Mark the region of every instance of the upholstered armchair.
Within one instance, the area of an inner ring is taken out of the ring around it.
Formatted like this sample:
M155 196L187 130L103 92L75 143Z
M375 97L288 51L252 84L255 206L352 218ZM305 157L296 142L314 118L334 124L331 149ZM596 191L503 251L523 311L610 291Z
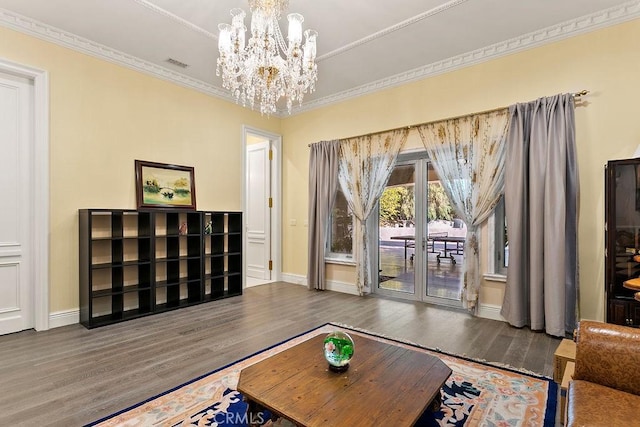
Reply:
M567 427L590 426L640 426L640 330L624 326L584 320L579 323L576 339L576 351L574 379L569 383L567 397Z

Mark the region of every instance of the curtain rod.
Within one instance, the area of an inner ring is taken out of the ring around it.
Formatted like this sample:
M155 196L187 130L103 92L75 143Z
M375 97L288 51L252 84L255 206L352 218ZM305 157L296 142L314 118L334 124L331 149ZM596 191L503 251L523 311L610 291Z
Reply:
M470 116L481 114L486 114L502 110L509 108L510 107L498 107L500 108L495 108L478 112L441 119L410 125L379 131L364 134L347 138L338 138L341 140L362 137L371 136L395 131L405 129L410 129L421 126L442 121L457 119ZM581 90L581 91L573 93L573 97L579 97L587 95L590 92L587 90ZM313 144L308 144L309 148Z

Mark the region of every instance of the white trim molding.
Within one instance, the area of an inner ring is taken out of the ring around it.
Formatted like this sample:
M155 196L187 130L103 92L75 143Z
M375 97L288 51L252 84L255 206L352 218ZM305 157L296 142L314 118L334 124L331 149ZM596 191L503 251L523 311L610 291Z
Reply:
M196 90L202 93L226 100L235 104L235 99L228 91L201 80L193 78L107 46L46 24L5 9L0 8L0 25L85 54L159 78L184 87Z
M242 125L242 133L241 137L242 143L242 179L243 229L246 233L246 227L247 197L246 193L247 181L247 138L249 134L259 136L269 140L272 145L272 149L276 153L272 160L271 191L271 197L274 203L272 208L271 219L272 270L271 281L277 281L281 280L282 270L282 173L283 166L282 159L283 148L282 147L282 135L255 128L247 125ZM246 272L246 251L243 251L243 272Z
M352 256L347 257L329 256L325 256L324 260L326 265L327 264L344 265L351 266L355 266L357 265L355 261Z
M315 100L306 102L301 106L293 108L292 115L323 107L343 101L452 71L585 33L635 19L640 17L640 0L633 0L628 2L504 41L423 66ZM46 40L110 62L118 64L233 103L237 103L230 93L222 88L201 80L193 78L65 31L10 11L0 8L0 25ZM164 15L212 38L216 36L158 7L146 0L133 0L142 6ZM467 0L450 0L441 6L384 30L380 34L395 30L396 26L406 25L460 4ZM353 48L352 44L320 56L319 60L326 59L343 51ZM277 111L276 117L288 116L286 108ZM354 43L365 43L369 37ZM371 37L380 37L377 32Z
M353 283L342 282L338 281L328 280L326 283L326 290L338 292L358 296L359 294L356 285Z
M301 285L306 287L307 283L306 276L294 274L292 273L284 273L284 271L281 275L281 281L293 284Z
M51 313L48 318L49 326L50 328L54 328L77 324L80 322L79 309L75 309L73 310L67 310L55 312Z
M33 296L34 319L35 329L39 331L49 329L49 186L49 76L47 71L16 63L0 57L0 71L15 74L34 81L34 125L32 166L34 174L32 199L31 204L33 211L33 245L32 249L34 289Z
M500 315L501 305L487 304L480 303L478 307L477 317L507 322L504 318ZM327 290L353 295L358 295L357 289L355 285L350 283L329 280L327 283ZM282 273L282 281L293 284L295 284L307 287L306 276L289 273Z
M485 273L483 276L486 281L507 283L506 282L506 276L501 274L489 273Z
M338 292L357 296L358 292L355 284L351 283L342 282L338 281L328 280L326 283L326 290ZM307 287L307 283L306 276L289 273L283 273L281 277L282 277L282 281Z
M540 46L635 19L640 18L640 0L634 0L623 4L551 26L510 39L410 70L315 100L309 101L298 107L294 107L292 115L323 107L350 99L446 73Z
M50 328L62 327L79 323L79 310L68 310L51 313L48 320ZM477 316L483 318L507 322L500 314L501 306L489 304L480 304ZM355 285L347 283L334 281L329 281L327 284L327 290L344 293L352 295L358 295ZM305 276L288 273L282 273L282 281L306 287L306 280Z
M478 307L477 317L506 322L507 321L500 313L501 309L501 305L485 304L480 303Z

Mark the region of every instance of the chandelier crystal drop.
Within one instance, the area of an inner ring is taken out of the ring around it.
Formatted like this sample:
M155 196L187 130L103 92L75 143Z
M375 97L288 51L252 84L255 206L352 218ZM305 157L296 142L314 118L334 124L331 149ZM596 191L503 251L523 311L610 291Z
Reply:
M222 77L224 88L230 90L236 100L244 106L248 103L253 110L258 103L261 114L273 114L277 112L277 102L281 97L285 97L289 115L294 101L301 104L305 93L314 91L317 79L316 50L316 42L317 32L312 30L302 31L303 16L296 13L287 14L289 24L286 44L277 20L288 6L288 0L249 0L252 15L251 19L249 39L245 37L247 29L244 22L246 15L242 9L236 8L231 10L231 24L223 23L219 25L219 57L217 61L216 75ZM302 44L303 34L305 40Z

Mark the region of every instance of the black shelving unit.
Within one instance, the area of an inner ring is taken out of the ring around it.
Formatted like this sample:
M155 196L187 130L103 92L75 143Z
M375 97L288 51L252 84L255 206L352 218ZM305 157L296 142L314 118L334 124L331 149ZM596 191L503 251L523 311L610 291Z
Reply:
M640 326L640 302L634 300L634 291L624 287L624 281L640 277L640 219L640 158L630 159L609 161L606 166L605 173L605 282L607 322L637 327Z
M242 212L173 211L169 210L149 211L94 209L83 209L79 211L80 222L80 322L88 329L168 310L242 294Z
M174 212L168 211L154 213L154 239L155 273L154 299L155 305L154 311L163 311L202 302L202 225L200 212Z
M204 212L204 224L206 229L210 230L204 237L205 281L204 298L209 300L242 294L242 214L238 212ZM206 228L208 223L210 227Z

